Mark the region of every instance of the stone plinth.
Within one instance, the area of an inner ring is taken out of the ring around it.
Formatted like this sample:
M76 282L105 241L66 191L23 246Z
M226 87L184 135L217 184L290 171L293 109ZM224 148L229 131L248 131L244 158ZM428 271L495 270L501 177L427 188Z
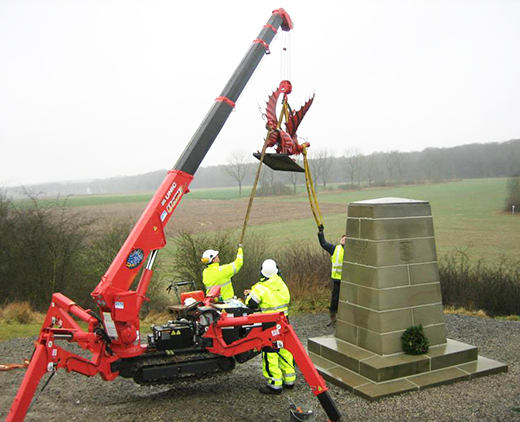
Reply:
M384 198L375 200L356 202L349 205L347 220L345 249L336 336L309 339L308 347L311 357L324 378L370 399L465 379L485 374L506 371L508 366L478 356L478 349L446 338L431 208L428 202L397 198ZM408 327L420 324L430 342L430 351L427 355L412 356L402 353L401 336Z
M400 338L404 331L412 325L422 324L431 346L446 344L446 339L432 218L430 206L427 202L390 198L381 200L359 202L350 205L347 220L347 239L345 245L344 270L345 276L342 281L336 336L340 339L378 354L385 355L402 352Z

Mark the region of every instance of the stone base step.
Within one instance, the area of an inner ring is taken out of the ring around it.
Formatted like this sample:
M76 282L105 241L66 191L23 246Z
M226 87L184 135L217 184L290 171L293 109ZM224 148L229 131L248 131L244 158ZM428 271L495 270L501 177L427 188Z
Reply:
M403 353L385 356L376 354L332 336L313 338L308 339L308 350L320 356L375 382L388 381L427 372L475 361L478 357L478 348L454 340L448 339L446 344L431 347L428 353L423 355L408 355Z
M440 349L431 351L430 366L433 361L431 357L446 356L446 358L437 360L434 369L378 382L338 363L338 356L329 351L325 353L328 357L333 356L335 361L314 352L318 344L323 343L330 345L330 339L323 342L309 339L309 354L317 369L324 379L347 390L363 397L371 401L385 397L410 391L417 391L427 388L460 381L473 379L482 376L504 372L508 369L507 365L479 356L468 362L461 363L457 362L465 353L449 353L442 355ZM413 364L402 363L396 365L394 370L389 365L383 366L375 371L381 374L392 372L392 376L398 373L412 372ZM454 348L461 350L473 350L472 345L467 349L463 347L468 345L450 340L451 346L446 345L447 350ZM423 368L424 361L417 360L415 368ZM340 349L344 350L350 346L340 344ZM369 370L368 375L374 375L373 370ZM456 362L452 365L447 365L448 362ZM395 355L388 358L396 359ZM359 360L358 370L361 366ZM362 352L354 350L360 354Z

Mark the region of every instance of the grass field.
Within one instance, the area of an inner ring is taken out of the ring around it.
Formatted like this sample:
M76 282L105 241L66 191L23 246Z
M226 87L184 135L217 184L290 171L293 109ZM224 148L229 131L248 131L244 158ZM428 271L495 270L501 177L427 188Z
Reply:
M343 204L346 212L324 215L325 233L329 241L336 242L345 229L347 205L352 202L383 197L397 197L426 200L431 204L435 231L438 256L457 251L465 251L472 263L482 259L486 264L495 264L504 258L514 261L520 261L520 213L514 216L502 211L506 193L506 179L472 179L445 183L371 189L356 191L318 191L319 203ZM263 234L274 250L292 242L311 242L319 249L316 233L316 225L309 208L308 218L295 218L288 221L267 223L260 225L251 225L246 234ZM68 205L76 207L115 204L144 203L151 199L152 193L129 195L75 196L69 198ZM200 199L229 200L229 207L234 207L245 202L248 198L238 198L238 188L224 189L195 189L185 197L186 201ZM15 337L24 337L38 334L41 324L31 324L5 323L0 320L0 341ZM301 194L297 196L280 198L258 198L255 203L272 203L272 212L276 214L277 208L294 202L308 202L306 194ZM230 231L238 236L243 221L237 221L236 229ZM165 249L172 251L175 245L170 240ZM227 209L224 202L223 213Z
M12 338L22 338L26 337L35 336L39 334L42 324L43 323L31 323L27 324L13 323L8 323L2 322L0 325L0 341L4 341L8 340ZM0 362L1 363L5 364L5 362Z
M346 205L355 201L385 197L397 197L427 200L431 203L439 257L453 251L466 251L472 262L483 259L487 262L497 262L504 257L513 260L520 260L520 215L513 215L501 211L505 200L507 179L501 178L492 179L473 179L443 183L367 189L356 191L327 190L318 192L319 203L333 203ZM269 237L269 241L275 246L300 241L316 241L316 227L309 208L309 218L292 220L281 223L270 223L248 228L248 232L262 233ZM100 206L110 204L146 203L152 196L152 192L136 194L115 195L70 196L66 203L72 207L88 206ZM187 201L200 199L215 200L230 200L230 206L239 199L237 186L232 188L194 189L182 200ZM327 239L334 242L345 229L346 213L324 215ZM273 212L277 212L275 203L308 202L306 192L296 196L280 198L258 198L257 200L273 202ZM244 187L241 201L245 201L250 191L250 187ZM299 185L298 189L301 193L305 188ZM237 221L237 227L242 225L242 221Z
M507 179L474 179L438 184L420 185L391 188L342 192L319 192L319 202L342 203L346 205L352 202L383 197L396 197L426 200L431 203L438 252L439 256L457 250L466 251L472 261L483 259L488 262L497 262L503 257L516 261L520 259L520 215L513 215L501 211L505 200ZM314 229L310 236L308 227L314 222L310 220L306 225L299 228L294 225L273 226L269 229L278 237L289 236L299 233L303 239L314 238ZM339 235L345 226L345 215L325 215L325 224L328 233ZM306 197L285 199L289 201L307 201Z
M502 211L506 193L506 179L500 177L494 179L475 179L436 184L415 185L354 191L319 191L318 198L320 203L335 203L347 205L352 202L383 197L396 197L416 199L429 201L431 205L439 257L455 251L466 252L472 262L483 260L488 263L497 263L503 258L515 261L520 260L520 215L513 215ZM264 234L274 246L301 241L316 242L316 226L309 208L309 218L280 223L272 223L248 228L248 232ZM327 236L329 241L337 241L346 226L346 213L324 215ZM263 198L262 201L308 201L306 194L294 197L280 198Z
M91 206L95 206L117 204L125 204L147 202L152 198L154 192L142 192L144 193L126 194L114 194L92 195L72 195L60 198L59 202L66 201L66 205L72 207ZM209 199L226 200L239 199L239 193L238 188L229 188L195 189L190 191L190 194L185 196L184 200L201 199ZM247 187L242 189L242 196L249 196L252 187ZM56 203L56 199L41 199L41 203L47 203L52 204ZM27 200L21 200L16 202L22 205L31 203Z
M40 321L38 322L22 323L0 320L0 342L9 340L13 338L22 338L36 336L40 333L44 317L43 315L39 317ZM151 332L150 325L162 323L168 319L169 315L165 313L163 314L152 314L153 320L152 318L148 318L142 322L141 329L142 334L145 335ZM78 322L84 331L88 331L88 325L80 321ZM5 363L0 361L0 364Z
M38 203L47 204L65 203L65 205L71 207L94 206L117 204L127 204L132 203L147 202L152 198L153 194L152 192L148 193L131 194L103 195L71 195L67 197L62 197L57 200L55 199L40 199ZM19 206L30 205L31 201L23 199L16 202Z

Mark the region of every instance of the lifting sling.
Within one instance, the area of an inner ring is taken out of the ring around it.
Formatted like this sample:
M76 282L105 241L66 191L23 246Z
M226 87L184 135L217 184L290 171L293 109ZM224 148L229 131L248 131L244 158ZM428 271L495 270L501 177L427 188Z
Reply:
M299 144L296 131L303 118L314 100L314 96L310 99L297 111L293 111L289 105L287 97L292 91L292 83L288 80L282 80L278 88L270 95L266 105L265 117L267 121L266 126L268 130L261 152L253 153L254 157L260 160L251 192L239 242L239 244L243 244L244 239L261 170L263 163L274 170L305 173L306 187L312 212L317 226L323 226L323 221L307 158L307 150L310 144L306 142ZM304 170L289 156L303 154ZM278 117L276 113L276 105L282 93L282 108ZM276 148L276 153L265 153L268 147ZM285 130L282 129L282 124L285 120Z
M252 208L252 204L256 193L256 190L261 170L261 167L263 163L265 156L269 138L269 131L265 141L259 158L260 162L258 167L253 185L250 196L248 206L245 217L239 242L239 244L243 244L245 233L249 219L250 213Z
M306 185L306 189L308 194L309 202L317 227L323 226L323 220L312 178L307 156L307 144L304 143L302 152L304 164L304 168ZM243 244L246 230L248 223L253 202L255 196L262 165L264 163L264 159L266 155L266 149L268 145L270 131L268 133L261 152L258 157L260 161L252 188L241 234L239 244Z
M323 226L323 221L320 208L318 202L316 192L314 188L307 157L307 147L305 144L302 153L304 161L305 177L306 181L306 185L310 206L317 225L318 227Z

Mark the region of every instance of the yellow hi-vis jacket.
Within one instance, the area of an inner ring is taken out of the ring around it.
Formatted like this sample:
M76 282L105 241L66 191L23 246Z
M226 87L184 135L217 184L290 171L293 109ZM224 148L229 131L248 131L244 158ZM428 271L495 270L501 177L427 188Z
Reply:
M240 270L243 265L243 248L238 248L236 259L232 263L221 265L218 263L211 263L203 272L203 282L207 291L214 286L220 286L222 290L220 294L223 300L231 299L234 295L234 291L231 278L234 275Z
M331 256L332 267L331 272L331 278L338 280L341 280L342 276L342 269L344 253L344 247L341 245L337 245L334 250L334 252Z
M276 274L266 280L258 282L253 286L249 295L246 299L246 306L251 299L258 303L260 310L264 313L273 313L284 312L287 316L289 312L288 308L290 300L290 293L285 283L281 277Z

